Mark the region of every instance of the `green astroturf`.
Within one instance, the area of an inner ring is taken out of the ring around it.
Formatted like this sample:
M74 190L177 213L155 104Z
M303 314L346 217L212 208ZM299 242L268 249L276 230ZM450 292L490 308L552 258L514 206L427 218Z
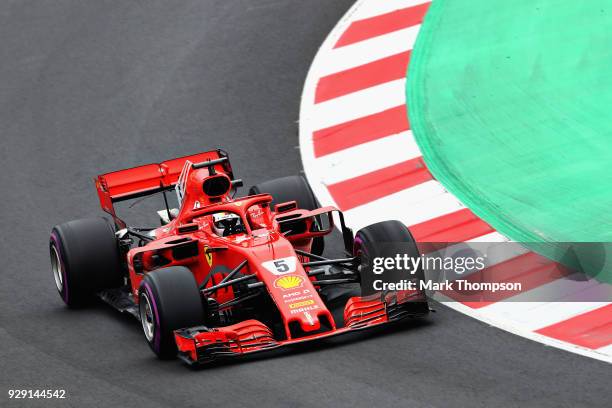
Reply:
M436 177L478 215L502 233L517 241L533 242L535 250L558 259L565 249L554 242L612 242L612 2L604 0L574 1L515 0L511 1L472 0L468 1L434 0L419 34L409 67L407 89L410 123L428 166ZM608 251L609 260L585 261L590 274L612 282L612 252Z

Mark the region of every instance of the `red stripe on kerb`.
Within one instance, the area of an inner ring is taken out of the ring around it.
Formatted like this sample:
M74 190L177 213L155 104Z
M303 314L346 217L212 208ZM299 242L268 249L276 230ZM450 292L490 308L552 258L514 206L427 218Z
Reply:
M396 80L405 78L410 57L410 51L407 51L356 67L320 78L316 88L315 103L319 103L364 89Z
M406 104L380 112L324 129L318 130L313 133L313 139L314 153L315 157L320 157L361 144L409 130L408 118Z
M342 35L333 48L337 48L382 35L420 24L422 22L430 3L426 3L415 6L360 20L354 21Z
M527 253L465 276L465 280L472 283L521 283L521 289L514 291L502 291L494 292L488 291L480 293L454 292L448 291L442 292L447 296L472 308L480 308L509 298L562 278L568 274L568 270L561 265L537 254L532 252Z
M493 228L479 218L472 212L468 209L463 209L458 211L430 220L411 226L410 229L415 239L420 242L443 243L454 243L466 241L486 234L494 232Z
M432 179L432 175L430 174L421 157L410 160L360 176L350 179L328 186L328 190L340 209L345 211L350 209L428 181Z
M612 344L612 304L611 304L546 327L538 330L535 332L543 335L577 345L591 349L597 349Z

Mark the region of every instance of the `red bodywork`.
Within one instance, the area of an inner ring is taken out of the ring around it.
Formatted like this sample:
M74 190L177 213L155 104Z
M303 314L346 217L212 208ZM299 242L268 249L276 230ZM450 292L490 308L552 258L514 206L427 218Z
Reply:
M252 282L263 282L270 297L280 313L286 336L280 340L275 339L272 330L260 321L252 319L221 327L205 327L185 328L174 332L180 355L191 363L203 362L217 358L244 354L373 326L404 317L398 306L421 295L417 293L393 292L367 298L353 297L346 302L343 322L337 324L312 282L316 281L301 264L310 260L296 253L296 249L309 252L314 237L328 234L333 228L332 213L340 211L333 207L326 207L312 211L297 209L294 203L282 203L270 209L271 195L263 194L233 199L228 191L217 197L210 197L203 192L202 183L210 177L234 179L229 161L214 166L191 169L186 177L181 207L176 217L153 232L155 239L142 246L130 249L127 253L127 263L133 299L137 302L139 286L146 273L160 267L179 265L188 267L193 273L197 282L204 290L221 282L227 273L246 260L247 264L241 271L242 275L256 275ZM102 208L113 216L118 227L126 226L115 214L113 203L168 189L176 185L186 162L197 163L225 158L224 152L217 150L106 174L95 179ZM221 238L213 231L211 217L216 212L231 212L239 215L246 226L245 232ZM285 220L301 220L306 227L300 232L288 234L281 232L280 225ZM210 294L220 304L231 301L234 297L232 287L228 286ZM329 225L325 230L313 230L312 225L316 216L328 217ZM279 262L286 266L276 268L274 262Z

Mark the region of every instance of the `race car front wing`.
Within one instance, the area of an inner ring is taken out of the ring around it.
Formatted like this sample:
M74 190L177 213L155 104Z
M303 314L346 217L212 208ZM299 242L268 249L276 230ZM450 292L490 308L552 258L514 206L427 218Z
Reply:
M176 330L174 334L179 357L190 365L199 365L226 358L231 358L273 349L289 345L343 334L409 318L423 317L427 315L430 310L423 298L421 293L405 291L393 291L365 297L352 297L348 299L344 309L344 327L284 340L276 340L271 329L263 323L254 319L247 320L228 326L212 328L200 326Z

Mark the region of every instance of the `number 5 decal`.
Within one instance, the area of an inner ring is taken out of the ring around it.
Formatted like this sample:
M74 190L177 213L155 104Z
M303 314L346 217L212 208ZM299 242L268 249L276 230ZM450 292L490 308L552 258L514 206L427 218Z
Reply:
M265 262L262 263L262 266L275 275L281 275L294 272L296 268L297 258L294 256L290 256L292 257L283 258Z
M276 268L276 272L280 274L286 273L289 271L289 267L285 260L276 260L278 261L274 261L274 265Z

